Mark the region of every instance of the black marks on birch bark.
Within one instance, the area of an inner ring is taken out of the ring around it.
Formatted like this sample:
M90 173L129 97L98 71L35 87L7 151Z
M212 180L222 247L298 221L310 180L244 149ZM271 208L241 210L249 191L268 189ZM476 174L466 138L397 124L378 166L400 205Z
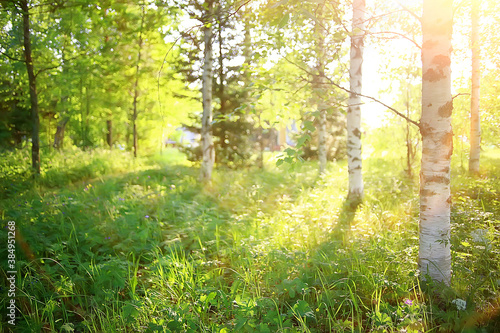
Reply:
M442 139L442 144L450 149L447 155L447 158L450 158L453 152L453 132L451 131L447 131L449 132L446 132Z
M428 189L424 189L423 186L420 190L420 196L427 197L433 196L437 194L436 192Z
M440 69L442 68L449 67L451 63L450 57L446 55L438 55L433 58L432 62L437 65Z
M433 131L433 127L431 127L428 123L422 122L420 124L420 130L422 137L424 137L428 135Z
M423 184L427 184L431 183L449 185L450 183L450 178L446 176L440 176L434 175L430 176L422 175Z
M450 167L445 167L439 171L442 171L440 172L449 173L450 171Z
M423 80L431 82L435 82L446 78L446 77L443 72L444 71L438 71L431 68L432 69L428 69L423 75Z
M451 101L449 101L439 108L438 111L439 116L444 117L446 118L451 116L453 108L453 102Z

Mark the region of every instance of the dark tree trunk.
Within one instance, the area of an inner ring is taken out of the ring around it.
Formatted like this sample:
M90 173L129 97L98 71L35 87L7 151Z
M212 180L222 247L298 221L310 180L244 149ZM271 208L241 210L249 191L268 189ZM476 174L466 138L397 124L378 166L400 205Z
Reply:
M107 143L110 149L112 149L112 143L113 145L112 138L112 121L113 120L109 119L106 121L107 127Z
M144 22L144 18L145 14L144 10L144 6L142 6L141 25L139 33L138 48L138 57L136 67L136 74L134 86L133 114L132 116L133 130L133 147L134 157L137 157L138 142L137 127L137 107L138 91L139 73L141 57L142 46L143 44L142 33Z
M53 143L54 148L58 149L59 150L63 147L65 131L66 126L69 121L69 116L67 116L64 118L58 123L56 131L54 138L54 145Z
M36 174L40 174L40 156L39 127L39 118L38 101L36 85L36 77L34 73L34 69L32 56L30 34L30 20L28 4L28 0L21 0L20 3L22 11L23 19L24 52L27 71L28 73L31 109L32 127L32 166L33 170Z

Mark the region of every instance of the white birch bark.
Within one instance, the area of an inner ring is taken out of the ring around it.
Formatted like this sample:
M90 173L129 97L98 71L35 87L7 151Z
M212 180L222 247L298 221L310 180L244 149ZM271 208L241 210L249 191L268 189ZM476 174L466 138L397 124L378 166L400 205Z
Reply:
M213 47L212 43L213 39L212 16L212 0L206 2L208 6L204 30L204 62L202 78L202 88L203 108L202 125L201 136L202 158L201 171L200 178L204 181L210 181L211 179L213 167L215 159L215 153L212 135L212 87L213 65Z
M422 22L423 37L422 50L422 113L420 125L420 129L422 136L422 155L420 179L420 220L419 267L423 280L427 275L433 280L450 284L451 274L450 231L450 161L453 150L453 135L451 123L453 104L451 93L451 55L452 47L451 43L453 19L452 4L453 0L424 0Z
M362 200L363 194L362 164L361 149L361 98L358 94L362 94L362 70L364 43L364 24L365 0L353 0L353 17L350 56L350 68L349 72L350 78L350 88L349 105L347 113L347 150L348 162L349 184L349 190L348 199L358 201Z
M470 120L471 122L470 137L469 173L478 175L480 164L480 145L481 139L480 116L480 56L479 33L479 11L480 1L472 1L471 22L472 23L471 36L472 64L472 75L471 82L472 86L471 93L471 113Z

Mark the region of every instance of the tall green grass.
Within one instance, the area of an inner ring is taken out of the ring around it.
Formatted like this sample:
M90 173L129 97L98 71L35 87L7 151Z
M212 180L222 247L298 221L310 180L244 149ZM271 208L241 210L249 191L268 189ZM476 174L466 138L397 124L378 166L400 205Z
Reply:
M452 287L436 297L426 291L433 286L420 285L416 263L418 255L418 184L390 166L392 161L371 158L365 161L366 194L364 203L354 217L345 210L347 165L341 162L329 165L328 173L318 178L315 163L304 163L291 170L285 165L277 169L271 162L262 170L251 168L242 170L216 169L212 184L204 186L198 182L198 171L173 150L159 156L134 160L127 153L101 151L87 152L73 151L74 159L68 159L68 153L55 154L34 187L14 188L2 198L0 209L4 221L15 220L20 237L17 241L18 329L22 331L95 332L464 332L494 332L498 324L499 270L498 241L500 211L498 169L494 167L495 152L484 154L485 177L476 180L456 171L453 182L453 276ZM23 172L11 166L24 160L25 156L9 155L1 168L13 168L1 182L6 187L23 178ZM455 299L463 299L468 303L464 310L458 310ZM0 311L5 312L6 293L2 288ZM2 269L8 253L0 246ZM2 327L8 326L2 315ZM3 232L0 242L7 242Z

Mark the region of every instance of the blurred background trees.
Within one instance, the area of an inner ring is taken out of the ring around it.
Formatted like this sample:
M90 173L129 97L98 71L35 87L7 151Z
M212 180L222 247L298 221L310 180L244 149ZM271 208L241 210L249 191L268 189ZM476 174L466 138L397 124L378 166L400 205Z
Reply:
M180 128L201 134L201 80L203 65L203 23L199 21L206 2L182 0L175 1L149 0L134 2L114 0L48 1L28 0L34 74L36 79L40 120L40 147L43 152L78 147L85 150L101 147L133 151L135 146L138 154L159 153L169 141L179 146ZM216 2L212 14L213 77L212 81L213 109L212 133L217 164L233 167L248 165L264 166L265 153L295 146L283 154L284 158L317 159L324 141L327 160L346 159L346 130L347 92L338 87L348 87L349 40L352 9L349 1L243 1L225 0ZM404 8L396 2L374 1L367 3L366 15L365 47L369 53L364 65L368 75L363 79L369 95L393 107L411 119L418 121L420 106L419 22L414 16L422 11L417 2L410 2ZM32 144L33 125L23 43L23 20L20 0L0 3L0 145L4 150L21 148ZM411 179L418 173L419 138L416 128L391 113L375 116L374 103L365 99L366 110L362 112L365 154L384 152L378 146L401 147L390 152L401 155L401 167ZM495 115L499 106L496 80L498 69L498 36L487 27L498 23L498 4L490 0L478 8L484 13L478 28L482 55L481 64L482 86L481 93L482 145L497 145L498 121ZM454 69L454 94L470 92L470 3L465 1L455 11ZM455 99L454 137L460 157L467 162L470 145L470 96L462 95ZM183 149L193 161L200 161L201 149L196 144ZM323 127L326 140L320 140ZM376 67L377 77L369 74Z

